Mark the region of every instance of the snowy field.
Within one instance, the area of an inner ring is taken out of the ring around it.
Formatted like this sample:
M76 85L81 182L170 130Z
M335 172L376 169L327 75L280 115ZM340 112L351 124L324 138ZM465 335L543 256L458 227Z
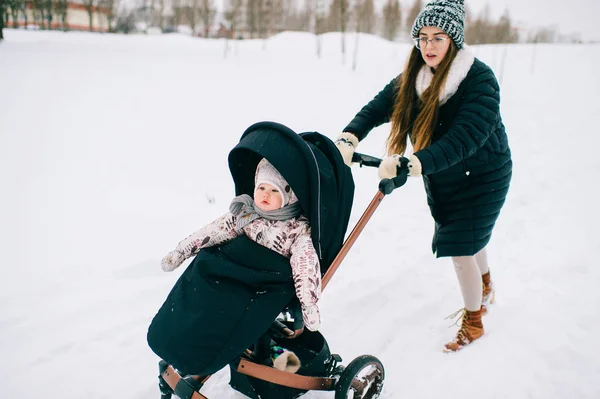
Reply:
M269 40L232 43L224 59L224 42L177 36L119 36L78 33L7 31L0 47L0 251L2 258L0 269L0 397L8 399L37 398L157 398L157 358L147 346L145 336L149 323L184 267L171 274L161 272L159 261L178 241L226 211L234 190L227 166L227 155L248 125L261 120L276 120L298 131L318 131L334 139L354 114L401 69L410 46L390 43L371 36L360 36L357 69L352 71L354 36L347 37L348 54L342 63L339 34L323 36L323 58L316 58L314 35L287 32ZM485 318L486 336L460 353L442 354L442 345L453 337L456 329L445 317L463 306L450 259L435 259L429 250L433 228L421 180L414 179L383 202L325 292L322 299L323 331L332 349L348 362L361 354L374 354L385 363L386 377L383 399L451 398L600 398L600 284L598 186L600 179L599 135L600 45L513 45L476 47L477 56L491 65L502 80L502 111L514 156L514 178L509 196L489 247L490 265L497 288L497 304ZM376 170L353 168L357 189L351 227L369 203L377 186ZM223 369L202 391L210 398L243 398L228 386L229 373ZM375 129L358 150L381 157L389 125ZM332 393L312 393L305 398L334 398Z

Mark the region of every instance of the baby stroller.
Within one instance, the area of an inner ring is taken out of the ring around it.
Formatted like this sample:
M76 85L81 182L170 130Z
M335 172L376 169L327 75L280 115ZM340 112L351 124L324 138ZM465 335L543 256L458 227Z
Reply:
M150 325L148 332L148 344L162 359L159 363L159 386L162 399L170 399L173 394L182 399L207 398L199 392L209 376L228 364L231 372L230 386L252 399L289 399L298 397L310 390L335 391L335 398L377 398L381 392L385 375L382 363L374 356L362 355L343 367L340 355L331 353L326 340L319 332L305 331L295 339L284 338L287 333L301 329L303 325L300 307L296 296L288 259L254 242L243 235L218 247L202 249L180 277ZM407 169L404 164L398 178L381 180L379 191L344 244L344 237L348 226L354 191L354 184L350 169L344 163L338 150L330 139L316 132L296 133L283 125L272 122L260 122L249 127L229 155L229 165L237 195L254 193L254 172L259 161L264 157L283 175L294 191L305 214L311 222L312 241L320 259L324 289L352 245L383 198L406 181ZM296 374L272 368L269 350L273 342L295 352L302 365ZM355 154L354 161L367 166L378 166L381 160L361 154Z

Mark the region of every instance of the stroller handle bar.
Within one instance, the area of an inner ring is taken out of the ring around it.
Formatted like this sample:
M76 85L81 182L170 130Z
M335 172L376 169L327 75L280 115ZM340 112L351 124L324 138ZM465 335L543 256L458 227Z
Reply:
M368 155L360 153L354 152L352 158L352 162L357 163L358 163L361 168L364 164L364 166L373 167L379 167L382 161L382 159Z
M397 168L397 176L390 179L386 178L381 180L379 186L379 191L385 195L389 195L397 188L401 187L406 183L408 176L408 159L404 157L400 157L400 164ZM364 154L355 152L352 158L352 162L358 163L360 167L364 166L371 167L379 167L383 159Z
M389 194L406 183L408 176L408 159L404 157L400 157L400 166L397 166L397 176L390 179L386 178L381 180L379 184L379 189L348 237L322 279L322 291L327 285L345 257L385 196ZM354 152L352 161L366 166L379 167L382 160L378 158Z

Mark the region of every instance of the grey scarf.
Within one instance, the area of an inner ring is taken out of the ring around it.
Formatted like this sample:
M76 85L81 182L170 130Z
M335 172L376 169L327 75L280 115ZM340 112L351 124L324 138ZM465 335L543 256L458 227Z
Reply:
M287 220L297 216L301 215L302 211L298 201L287 205L279 209L271 211L264 211L256 206L252 197L246 194L242 194L242 195L235 197L230 204L230 212L237 217L236 227L241 230L242 228L256 219L261 217L270 220Z

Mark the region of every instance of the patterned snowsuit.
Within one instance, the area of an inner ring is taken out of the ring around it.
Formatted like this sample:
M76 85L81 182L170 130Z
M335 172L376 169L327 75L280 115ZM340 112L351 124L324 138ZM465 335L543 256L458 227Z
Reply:
M283 221L268 220L263 218L259 218L239 229L236 228L237 217L229 212L194 233L179 243L174 252L178 252L185 259L192 257L201 249L220 245L244 234L257 243L276 252L281 255L289 258L294 282L296 295L300 302L305 326L312 331L318 330L320 323L320 312L317 304L321 291L321 276L319 260L312 242L308 219L303 216L293 218ZM164 270L169 269L168 265L163 265Z

